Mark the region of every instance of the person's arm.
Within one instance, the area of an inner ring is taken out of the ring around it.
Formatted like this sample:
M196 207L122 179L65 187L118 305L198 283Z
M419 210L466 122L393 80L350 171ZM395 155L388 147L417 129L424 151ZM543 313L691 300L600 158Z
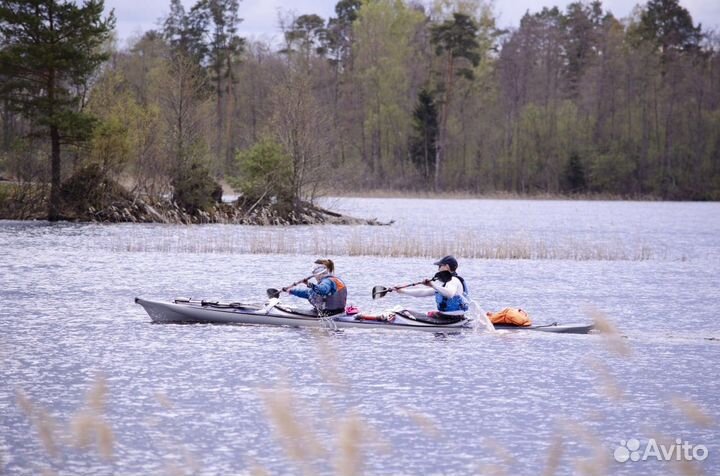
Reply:
M458 279L453 277L450 281L443 286L440 282L436 281L432 281L431 284L432 288L446 298L450 298L458 294L458 285L462 287L462 283Z
M310 290L307 288L293 288L288 290L288 293L295 296L306 299L310 297L309 296Z
M314 285L310 285L311 289L318 295L327 296L332 294L336 291L336 287L335 283L332 279L326 278L321 280L318 284Z
M435 291L432 288L424 287L422 288L417 288L413 289L407 288L397 289L397 293L409 295L415 297L425 297L434 295Z

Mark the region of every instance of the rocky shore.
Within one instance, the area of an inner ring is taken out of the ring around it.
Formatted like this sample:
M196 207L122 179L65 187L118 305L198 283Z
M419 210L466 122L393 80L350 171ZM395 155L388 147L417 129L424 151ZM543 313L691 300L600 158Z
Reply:
M310 202L303 202L294 210L287 213L282 213L270 203L245 209L240 202L227 203L219 202L205 209L189 212L170 199L152 199L132 196L126 193L112 193L112 198L105 197L99 206L97 200L90 201L64 198L61 208L61 218L66 221L81 222L116 223L147 223L190 224L213 223L257 225L309 225L313 224L370 225L388 225L393 222L381 222L376 219L366 219L347 216L328 210ZM0 194L0 219L19 220L45 220L47 216L47 202L46 194L32 190L18 193L19 188L11 193Z

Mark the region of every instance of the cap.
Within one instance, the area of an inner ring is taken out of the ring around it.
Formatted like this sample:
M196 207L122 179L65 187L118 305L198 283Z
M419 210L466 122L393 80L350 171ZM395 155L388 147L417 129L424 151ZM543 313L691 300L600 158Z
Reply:
M458 263L456 259L451 255L447 255L439 260L433 263L433 264L438 266L443 265L448 265L453 272L458 267Z

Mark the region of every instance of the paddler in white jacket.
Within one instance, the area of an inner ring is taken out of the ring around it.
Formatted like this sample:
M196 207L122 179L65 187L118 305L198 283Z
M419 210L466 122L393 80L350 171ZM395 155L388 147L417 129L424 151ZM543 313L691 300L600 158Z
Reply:
M422 283L429 288L393 288L399 293L417 297L435 296L438 314L453 315L464 315L469 308L468 293L467 287L463 278L457 275L458 262L453 256L449 255L442 258L433 264L438 266L438 273L434 276L438 279L426 280Z

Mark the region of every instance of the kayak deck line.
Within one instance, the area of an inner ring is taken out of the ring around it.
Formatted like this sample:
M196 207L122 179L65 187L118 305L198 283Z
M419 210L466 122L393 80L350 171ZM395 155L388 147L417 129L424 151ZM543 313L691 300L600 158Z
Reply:
M135 303L143 307L154 323L199 324L233 324L328 328L334 329L351 328L409 330L429 331L439 333L459 332L474 329L473 320L465 318L456 318L444 323L439 318L424 318L422 313L405 310L395 310L377 315L366 315L358 312L337 314L330 316L318 316L309 312L280 304L276 301L263 306L244 303L222 303L217 301L195 300L180 297L172 302L162 302L135 297ZM563 325L553 324L522 327L507 325L494 325L497 330L529 330L558 333L588 334L593 328L591 324Z

